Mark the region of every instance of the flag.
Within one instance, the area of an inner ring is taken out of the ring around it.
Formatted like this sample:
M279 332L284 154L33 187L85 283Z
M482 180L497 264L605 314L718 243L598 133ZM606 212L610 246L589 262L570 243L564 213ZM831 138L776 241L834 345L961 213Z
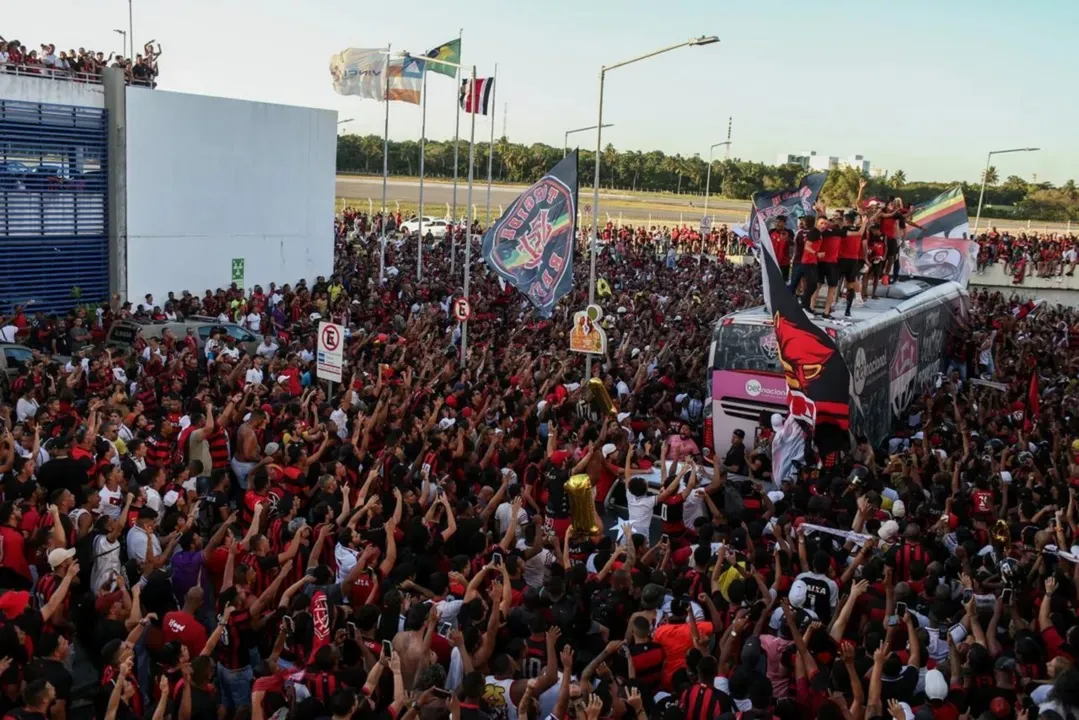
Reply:
M827 176L826 172L807 174L797 188L793 188L771 192L760 191L753 195L751 216L748 229L752 244L756 245L760 238L755 217L763 217L766 227L774 222L776 217L783 216L788 219L787 226L794 234L797 224L797 218L814 214L814 207ZM763 237L768 237L767 230Z
M1036 311L1045 303L1045 299L1032 299L1012 309L1011 312L1013 316L1016 320L1022 320L1030 314Z
M787 403L791 414L812 429L819 449L824 452L847 447L849 431L849 395L850 373L831 336L811 320L783 281L781 271L770 242L761 242L759 254L766 306L772 318L778 353L787 383ZM765 218L763 214L757 216L759 237L767 237Z
M1028 391L1028 401L1029 409L1028 418L1032 421L1036 421L1040 415L1040 402L1037 376L1037 372L1033 371L1031 376L1030 385Z
M498 220L492 224L483 237L482 252L486 264L504 281L526 295L543 317L549 316L556 302L571 290L573 277L573 250L576 233L578 179L578 161L576 150L559 162L551 171L514 200Z
M780 483L789 479L797 480L798 469L804 464L804 457L806 434L801 421L791 412L784 420L781 426L772 439L771 444L772 454L773 482Z
M386 49L363 49L349 48L331 57L330 71L335 91L342 95L352 95L381 101L386 99L414 104L420 104L422 92L422 82L425 60L413 57L391 58L388 67L388 89L387 93L386 62Z
M427 54L428 58L443 60L457 64L460 64L461 51L461 39L457 38L441 45L431 50ZM456 76L457 68L452 66L437 62L432 61L428 63L428 71L437 73L452 77Z
M915 240L927 237L963 237L969 234L969 220L964 196L960 187L957 186L926 202L915 206L909 218L916 224L922 226L922 229L912 227L905 237L909 240Z
M364 49L350 48L330 57L330 71L335 91L342 95L353 95L368 99L383 100L385 88L385 79L383 75L386 64L386 51L381 49Z
M472 80L468 79L462 81L460 92L460 106L466 112L487 115L490 98L493 93L494 78L476 78L474 86Z
M331 629L331 613L326 592L319 590L313 594L310 603L310 613L313 627L312 644L308 662L312 663L318 650L323 646L329 644Z
M966 286L975 268L979 248L976 242L969 239L969 221L964 197L960 187L956 186L926 202L915 206L909 220L922 227L909 227L900 256L901 273L905 275L954 281Z

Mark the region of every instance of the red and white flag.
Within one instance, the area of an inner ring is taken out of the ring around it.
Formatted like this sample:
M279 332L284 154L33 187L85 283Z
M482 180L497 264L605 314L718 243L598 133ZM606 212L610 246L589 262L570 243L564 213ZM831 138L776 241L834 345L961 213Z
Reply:
M493 93L494 83L494 78L477 78L474 83L469 79L463 80L460 91L460 106L466 112L484 115L488 114L490 100Z
M1045 303L1045 299L1031 299L1025 303L1014 308L1011 311L1014 317L1018 320L1024 319L1028 315L1037 310Z

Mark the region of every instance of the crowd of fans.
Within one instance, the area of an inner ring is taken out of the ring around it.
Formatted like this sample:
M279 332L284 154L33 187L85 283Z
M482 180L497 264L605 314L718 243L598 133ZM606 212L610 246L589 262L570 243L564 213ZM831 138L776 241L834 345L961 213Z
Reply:
M597 263L609 353L592 366L617 406L609 413L586 394L583 358L566 349L572 313L587 303L586 272L548 320L537 318L522 297L475 263L466 360L459 363L460 328L449 314L450 299L461 290L462 236L453 274L446 243L424 251L424 282L415 281L415 242L388 245L382 285L375 219L353 212L339 220L335 272L312 282L172 295L164 307L113 303L62 318L16 314L0 322L0 335L18 337L39 351L9 383L1 415L0 596L0 709L17 718L113 717L490 719L837 720L1069 720L1079 716L1075 482L1079 479L1077 388L1079 314L1069 308L1028 308L997 294L974 294L966 326L949 344L948 374L905 409L889 441L807 459L797 477L772 480L767 428L751 448L738 436L721 458L709 453L702 402L712 325L722 314L760 301L759 271L707 257L669 256L641 242L607 243ZM136 337L130 347L103 347L108 327L119 318L196 314L237 318L242 311L267 335L250 355L227 337ZM330 389L316 379L314 335L319 319L334 319L348 328L344 382ZM597 499L592 528L572 522L566 480L587 474ZM626 525L603 511L608 495L629 512ZM84 664L94 667L94 687L77 686L72 676Z
M102 51L88 50L84 48L57 51L55 44L40 44L37 49L29 49L18 40L7 40L0 36L0 67L4 72L45 76L60 80L68 79L86 82L100 82L101 74L106 67L123 68L129 85L155 87L158 73L158 59L162 53L160 44L155 45L153 41L146 43L143 52L132 59L111 52L107 55Z
M1079 238L1069 233L1054 233L1020 232L1016 235L1007 229L1000 233L996 227L991 227L989 231L978 236L979 250L977 265L979 272L984 272L986 268L998 262L1002 263L1004 273L1013 275L1013 284L1021 284L1027 275L1035 277L1050 278L1057 282L1062 282L1064 277L1073 275L1079 256Z

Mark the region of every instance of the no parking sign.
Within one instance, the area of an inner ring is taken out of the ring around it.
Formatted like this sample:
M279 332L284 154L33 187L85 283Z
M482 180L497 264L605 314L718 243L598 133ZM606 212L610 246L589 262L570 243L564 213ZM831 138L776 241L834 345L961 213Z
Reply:
M464 322L470 319L471 315L471 309L470 304L467 298L462 296L454 299L451 310L453 317L459 322Z
M342 325L326 322L319 322L317 354L317 366L316 373L318 378L340 383L342 378L344 329Z

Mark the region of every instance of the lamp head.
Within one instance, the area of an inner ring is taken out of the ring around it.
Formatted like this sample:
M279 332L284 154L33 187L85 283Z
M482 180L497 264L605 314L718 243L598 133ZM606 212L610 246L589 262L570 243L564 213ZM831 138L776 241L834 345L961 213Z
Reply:
M719 38L716 36L703 36L703 35L689 41L689 46L701 46L713 44L719 42Z

